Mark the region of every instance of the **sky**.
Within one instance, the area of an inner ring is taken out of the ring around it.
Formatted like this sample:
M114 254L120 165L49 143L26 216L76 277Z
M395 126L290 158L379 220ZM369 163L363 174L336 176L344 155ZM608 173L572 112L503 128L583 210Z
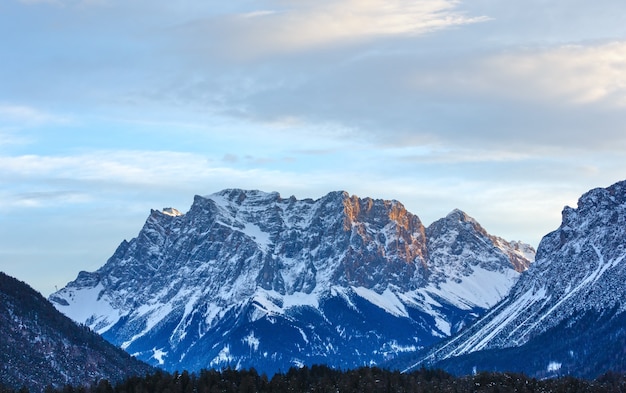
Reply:
M412 0L259 0L154 2L146 0L2 0L0 10L0 270L26 282L46 296L75 278L80 270L93 271L103 265L123 239L135 238L152 209L171 207L187 212L195 195L207 195L229 187L279 192L283 197L318 198L338 189L363 197L399 200L427 225L458 208L475 218L492 234L537 245L542 237L560 225L562 207L574 206L582 193L626 179L626 3L622 0Z

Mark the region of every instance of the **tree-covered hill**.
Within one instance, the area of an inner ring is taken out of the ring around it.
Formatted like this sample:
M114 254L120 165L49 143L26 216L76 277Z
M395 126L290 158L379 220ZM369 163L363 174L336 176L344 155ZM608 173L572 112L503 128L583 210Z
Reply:
M24 283L0 272L0 383L13 388L28 387L32 392L43 391L47 385L61 387L67 384L80 385L89 385L93 380L106 378L115 382L132 375L144 375L155 370L151 367L135 359L122 350L112 345L85 326L79 326L58 311L40 294Z

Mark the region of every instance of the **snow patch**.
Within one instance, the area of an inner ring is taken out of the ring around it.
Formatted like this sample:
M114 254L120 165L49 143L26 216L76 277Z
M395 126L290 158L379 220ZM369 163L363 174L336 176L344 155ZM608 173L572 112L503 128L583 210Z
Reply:
M234 359L234 358L230 353L230 349L229 345L225 345L222 349L218 354L210 363L211 366L214 366L222 364L226 364L231 363Z
M308 345L309 344L309 340L306 334L303 329L299 328L297 328L299 331L302 337L304 342Z
M373 290L362 287L352 287L355 293L359 296L389 313L395 316L402 317L410 317L404 305L392 291L388 288L381 294L379 294Z
M295 367L299 368L303 368L305 365L305 364L302 360L294 358L291 362Z
M507 296L514 283L518 280L520 274L510 268L502 272L494 271L485 269L479 266L472 266L473 271L469 276L465 277L459 282L452 280L445 281L436 285L432 284L419 291L426 295L435 295L436 297L444 299L451 304L461 309L469 310L475 307L478 307L486 309L490 308Z
M548 364L547 369L547 371L550 372L556 372L560 370L562 365L562 363L554 361L552 361Z
M407 352L413 352L417 350L417 347L414 345L401 345L395 340L392 341L388 343L388 344L391 350L396 353Z
M218 306L213 303L209 303L207 306L207 309L204 315L205 322L207 326L207 327L211 327L213 323L216 318L223 310L222 308Z
M178 210L174 208L168 207L170 208L164 208L162 211L163 214L174 217L182 216L185 215Z
M164 358L167 354L169 352L164 351L161 349L159 349L153 348L153 354L151 358L154 358L159 364L160 365L164 365L165 363Z
M294 292L293 294L284 296L283 301L283 308L288 309L292 307L301 306L309 306L315 308L319 308L319 302L318 295L314 293L309 294L302 292Z
M133 314L133 318L140 318L145 316L145 325L142 331L134 335L128 340L121 344L121 348L125 350L136 340L151 331L154 327L171 313L173 307L171 303L164 304L160 303L155 305L146 305L142 306Z
M272 242L271 243L270 234L262 231L260 227L254 224L250 223L245 223L244 230L243 228L243 233L254 240L263 250L267 251Z
M242 341L248 345L251 351L258 351L259 346L260 344L260 340L255 336L254 331L249 331L251 332L247 335L249 336L244 337Z
M491 309L490 314L494 313L495 317L478 332L467 340L456 354L462 354L481 349L487 346L491 339L497 335L500 331L504 329L522 313L534 304L541 301L545 302L550 299L546 297L546 288L540 288L539 290L526 292L500 312L496 314L497 308ZM480 334L484 332L488 332L484 337ZM524 324L521 324L517 326L519 328Z
M148 332L172 312L173 307L171 303L159 303L154 305L148 306L140 306L136 313L138 316L147 315L146 323L145 327L144 332Z
M52 303L58 310L73 320L87 325L99 334L103 334L119 321L122 315L119 310L112 307L107 300L107 296L101 296L104 288L101 282L97 286L90 288L82 288L77 290L69 289L65 289L54 296L64 299L69 305L64 305L54 301Z
M256 294L253 299L253 305L258 309L254 313L252 319L254 321L268 314L277 315L283 315L286 310L295 307L306 307L319 308L319 295L315 293L308 294L301 292L295 292L289 295L283 295L278 292L271 290L264 290L258 289Z
M444 336L450 336L451 334L451 324L447 321L443 319L440 317L436 316L435 319L435 324L438 329L446 335Z

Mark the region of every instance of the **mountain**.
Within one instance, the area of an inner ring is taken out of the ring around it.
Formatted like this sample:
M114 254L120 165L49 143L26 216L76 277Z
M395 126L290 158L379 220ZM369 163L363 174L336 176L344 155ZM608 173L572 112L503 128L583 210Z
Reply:
M626 371L626 180L605 188L597 188L586 193L579 199L577 208L565 207L562 214L562 223L558 229L543 238L537 250L536 261L522 276L505 299L474 324L452 339L436 347L425 356L413 361L413 367L424 365L435 365L456 373L468 373L474 370L519 371L540 377L546 377L567 374L593 378L607 371Z
M335 191L317 200L283 198L277 193L231 189L206 196L196 196L187 214L172 208L153 210L136 238L122 242L112 257L94 273L81 272L75 280L49 298L58 309L76 321L87 325L112 342L143 360L169 370L254 366L259 371L274 373L298 365L321 363L344 368L379 363L400 353L421 349L455 333L505 297L519 275L534 260L534 251L530 246L489 235L476 221L457 209L427 228L399 202L362 198Z
M141 375L153 371L151 367L131 357L125 352L107 342L84 326L79 326L58 311L44 298L37 292L24 283L0 272L0 384L18 389L25 386L33 392L42 391L48 386L61 387L66 384L83 385L94 383L99 379L114 381L133 375Z

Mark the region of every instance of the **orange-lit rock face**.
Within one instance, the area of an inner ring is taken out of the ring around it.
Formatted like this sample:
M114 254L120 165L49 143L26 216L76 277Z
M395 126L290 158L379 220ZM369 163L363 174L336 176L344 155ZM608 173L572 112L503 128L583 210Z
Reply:
M426 230L418 217L408 212L402 204L396 201L374 200L370 198L361 199L355 196L348 197L346 194L343 202L344 212L343 231L350 232L349 247L342 264L346 280L352 285L370 287L375 286L383 276L385 282L391 277L392 284L403 286L421 283L425 276L421 271L425 266L426 243L424 234Z
M361 199L355 196L344 199L344 230L353 232L365 241L382 241L378 232L378 238L372 236L377 232L382 231L384 235L394 235L385 237L394 238L394 242L383 242L384 246L381 252L386 253L397 254L407 262L414 262L415 256L423 257L425 252L425 229L418 217L408 212L402 204L396 201L373 200L369 198Z
M360 214L360 203L359 198L353 195L353 196L345 198L343 203L344 207L344 216L345 214L344 223L344 231L350 231L353 223L357 221Z

